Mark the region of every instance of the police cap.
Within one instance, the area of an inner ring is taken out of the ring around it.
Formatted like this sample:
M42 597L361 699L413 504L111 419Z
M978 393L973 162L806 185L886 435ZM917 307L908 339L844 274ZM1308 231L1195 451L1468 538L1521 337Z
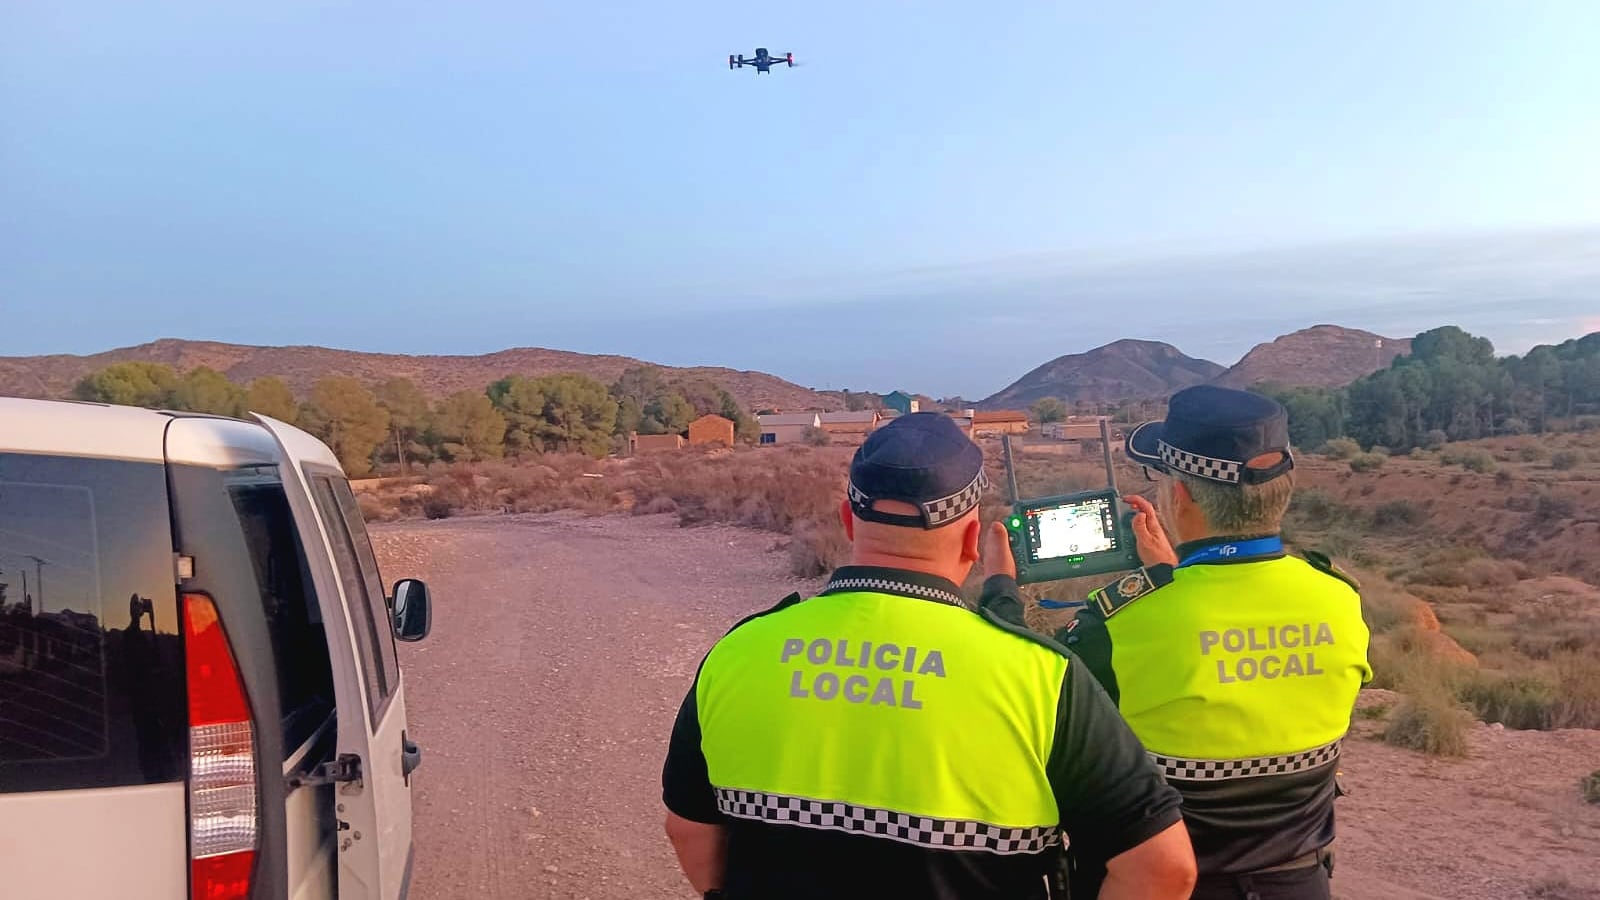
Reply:
M932 411L902 415L871 434L854 455L850 468L848 488L849 502L856 517L866 521L932 530L960 519L977 506L989 482L984 471L982 452L949 417ZM874 502L891 499L917 506L918 515L888 513L873 509Z
M1286 410L1275 400L1252 392L1201 384L1178 392L1170 398L1166 420L1144 423L1129 433L1126 443L1128 458L1168 474L1176 472L1227 484L1259 484L1275 479L1294 467L1288 436ZM1278 461L1266 467L1249 466L1252 459L1274 453L1282 454Z

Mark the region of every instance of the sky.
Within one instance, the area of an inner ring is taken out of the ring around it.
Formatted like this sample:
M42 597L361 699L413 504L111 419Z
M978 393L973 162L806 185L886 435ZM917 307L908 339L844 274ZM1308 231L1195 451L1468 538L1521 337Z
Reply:
M1155 338L1226 365L1258 341L1325 321L1402 337L1447 321L1487 336L1506 353L1600 329L1600 53L1600 4L1590 2L1218 3L679 3L212 3L0 3L0 354L86 353L167 337L421 353L474 353L531 345L772 372L810 386L984 397L1045 360L1123 337ZM726 57L760 47L796 54L795 69L729 71Z

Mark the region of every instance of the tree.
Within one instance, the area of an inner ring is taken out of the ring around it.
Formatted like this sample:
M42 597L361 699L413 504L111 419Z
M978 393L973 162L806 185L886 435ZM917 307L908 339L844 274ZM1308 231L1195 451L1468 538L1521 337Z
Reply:
M1063 401L1054 397L1045 397L1036 402L1032 409L1034 417L1039 423L1049 423L1065 421L1067 415L1067 409Z
M493 406L504 418L506 425L503 438L505 449L516 455L543 452L544 448L543 436L547 428L545 417L547 397L539 380L517 375L512 375L491 384L486 393Z
M547 447L579 452L598 457L606 455L614 427L618 406L603 384L586 376L575 374L550 375L537 380L546 397L545 419L549 426L544 433Z
M355 476L367 474L371 469L374 452L387 435L389 414L357 379L346 376L327 376L314 385L308 402L302 410L302 424L329 445L348 474Z
M452 461L477 461L504 456L507 420L486 394L469 391L463 391L452 395L439 406L434 427L441 439L440 452Z
M258 413L294 425L298 417L298 409L293 395L286 383L273 375L254 379L246 390L244 402L245 411Z
M163 364L147 362L125 362L111 364L83 378L73 389L72 396L80 400L120 405L162 408L171 406L178 379L174 369Z
M389 435L382 452L387 457L392 451L394 459L404 468L408 468L408 459L425 461L430 450L422 440L431 423L431 408L427 397L411 380L401 377L387 379L375 389L376 400L389 414Z
M659 395L649 401L643 408L643 413L638 430L642 434L676 434L684 432L696 415L696 408L678 391L672 390Z
M234 417L240 416L244 411L245 391L220 373L207 367L202 366L191 371L179 380L173 391L172 406L176 409Z

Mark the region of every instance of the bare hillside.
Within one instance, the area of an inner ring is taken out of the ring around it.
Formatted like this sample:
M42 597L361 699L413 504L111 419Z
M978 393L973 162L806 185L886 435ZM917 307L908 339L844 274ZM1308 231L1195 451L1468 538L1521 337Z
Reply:
M609 383L629 367L645 364L629 357L585 354L537 348L515 348L478 356L414 355L373 353L312 346L267 347L174 339L162 340L87 356L62 355L0 358L0 395L44 398L65 396L82 376L111 363L130 361L159 362L183 371L206 365L241 383L261 376L281 376L302 397L318 379L328 375L348 375L370 384L395 376L410 378L429 396L440 397L460 390L480 390L491 382L510 374L533 375L579 372ZM841 396L826 396L764 373L713 367L665 368L676 376L708 378L730 392L747 408L838 409L844 405Z
M977 404L979 409L1026 408L1044 397L1056 397L1070 404L1079 400L1106 402L1124 399L1145 399L1164 398L1182 388L1211 380L1223 372L1224 368L1216 363L1187 356L1169 344L1152 341L1125 339L1082 353L1059 357L1033 370L1008 387Z
M1384 337L1370 332L1331 325L1317 325L1259 344L1214 382L1228 387L1245 388L1264 383L1292 386L1340 387L1387 366L1395 357L1409 353L1411 340Z

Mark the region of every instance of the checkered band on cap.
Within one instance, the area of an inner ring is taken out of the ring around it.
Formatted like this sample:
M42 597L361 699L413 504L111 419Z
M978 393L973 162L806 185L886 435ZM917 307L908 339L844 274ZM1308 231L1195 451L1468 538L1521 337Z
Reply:
M990 485L986 473L981 468L973 481L959 492L943 498L919 504L929 528L937 527L958 519L980 503L983 491ZM848 496L853 505L870 508L871 503L879 499L898 499L869 497L851 481L847 485Z
M1202 478L1228 483L1240 483L1243 464L1239 462L1219 459L1198 454L1175 447L1162 440L1157 444L1161 460L1169 468Z
M719 810L726 815L737 818L807 828L848 832L936 849L986 852L1002 855L1035 854L1066 844L1062 832L1055 826L1003 827L977 821L918 816L884 809L770 793L718 788L717 793Z
M1220 760L1183 758L1166 756L1151 752L1149 757L1161 768L1168 779L1183 781L1214 781L1295 773L1317 768L1333 762L1339 758L1342 739L1301 753L1257 758Z

